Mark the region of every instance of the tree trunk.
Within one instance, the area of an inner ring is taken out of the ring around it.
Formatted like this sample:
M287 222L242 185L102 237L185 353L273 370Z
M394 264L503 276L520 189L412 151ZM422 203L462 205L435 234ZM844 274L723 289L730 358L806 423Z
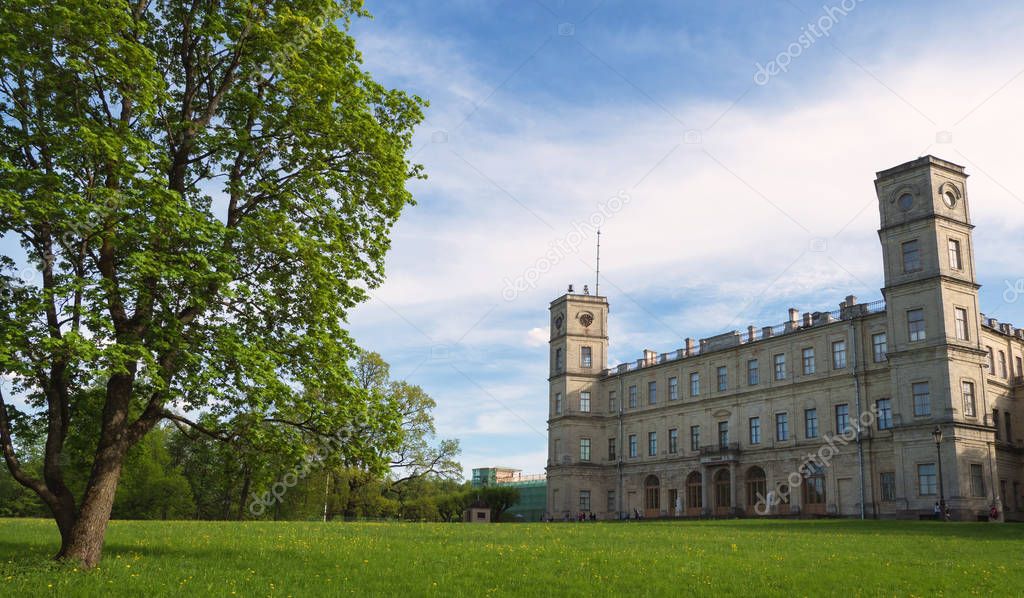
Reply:
M107 447L98 453L78 515L68 531L61 529L62 545L56 559L78 562L83 568L90 569L97 565L101 557L107 525L109 520L124 459L124 451L114 447Z

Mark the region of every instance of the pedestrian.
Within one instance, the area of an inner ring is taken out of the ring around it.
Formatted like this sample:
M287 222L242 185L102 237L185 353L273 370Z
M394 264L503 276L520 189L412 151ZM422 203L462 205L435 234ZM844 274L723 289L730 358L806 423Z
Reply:
M990 509L989 516L990 521L998 521L999 517L999 512L995 504L993 504Z
M939 520L941 516L941 511L939 503L937 501L934 503L933 512L933 517L935 520Z

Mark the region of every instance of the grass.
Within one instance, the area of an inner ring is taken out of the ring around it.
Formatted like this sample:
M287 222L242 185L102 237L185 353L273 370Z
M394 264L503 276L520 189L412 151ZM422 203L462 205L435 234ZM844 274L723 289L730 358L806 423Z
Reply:
M781 595L790 596L855 595L1018 595L1024 587L1024 526L975 523L819 521L743 521L514 524L493 525L382 523L111 522L104 559L96 571L84 572L49 561L58 539L53 523L44 520L0 520L0 596L145 596L200 595L208 596L423 595Z

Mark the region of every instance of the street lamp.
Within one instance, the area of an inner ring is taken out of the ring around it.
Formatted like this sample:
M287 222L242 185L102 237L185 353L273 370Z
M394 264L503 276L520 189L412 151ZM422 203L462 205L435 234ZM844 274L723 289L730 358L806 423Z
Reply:
M933 438L936 446L938 469L938 481L940 496L940 515L944 520L946 517L946 504L944 496L941 451L940 449L942 437L942 432L940 427L936 426L932 433Z

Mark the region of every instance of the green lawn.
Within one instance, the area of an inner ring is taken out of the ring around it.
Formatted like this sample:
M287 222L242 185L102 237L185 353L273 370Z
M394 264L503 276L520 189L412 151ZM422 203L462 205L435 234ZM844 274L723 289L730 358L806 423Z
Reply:
M104 559L97 570L84 573L48 561L58 541L55 527L46 520L0 520L0 596L94 596L123 595L298 596L352 594L423 595L677 595L681 594L818 596L823 595L1020 595L1024 590L1024 526L974 523L820 521L735 521L521 524L485 525L386 523L327 523L112 522Z

